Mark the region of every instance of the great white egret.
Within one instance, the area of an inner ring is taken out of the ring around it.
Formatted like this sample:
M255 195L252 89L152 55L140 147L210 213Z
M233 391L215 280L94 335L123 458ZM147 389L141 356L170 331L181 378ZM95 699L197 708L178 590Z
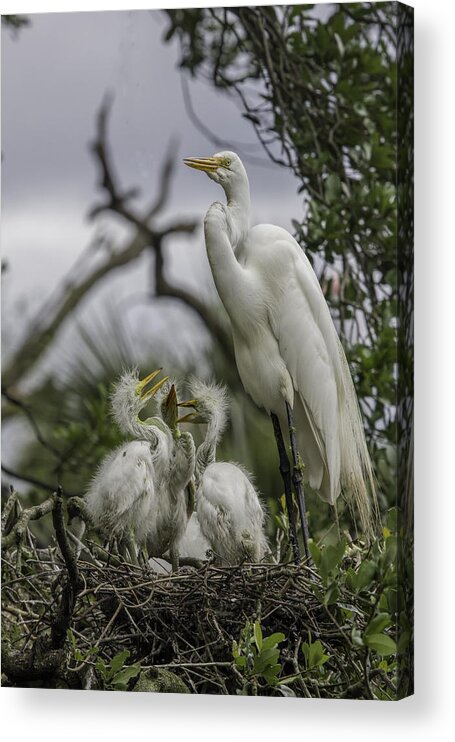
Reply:
M309 561L307 523L301 472L321 498L333 506L342 491L356 507L364 533L369 537L376 531L377 507L374 478L355 391L346 358L317 278L304 252L294 238L283 228L269 224L250 226L250 194L247 173L239 157L234 152L222 151L211 157L185 159L184 163L192 168L203 171L224 189L227 204L216 202L211 205L204 219L206 250L217 290L231 321L236 363L244 387L256 404L270 413L277 443L290 524L290 535L296 561L300 558L292 499L293 484L299 509L306 557ZM283 432L288 434L291 448L292 475ZM297 441L303 457L303 467L298 456Z
M258 562L263 558L268 548L263 528L264 522L264 512L257 492L247 471L237 463L216 461L216 447L226 426L228 401L225 387L203 382L193 377L189 385L191 399L179 405L193 408L194 414L187 417L196 423L207 423L206 436L196 451L195 481L196 485L196 511L189 525L191 532L185 534L185 541L181 546L183 554L189 545L193 552L189 555L204 558L202 554L194 554L195 549L201 550L207 540L219 563L227 565L234 565L244 561Z
M105 458L93 479L86 494L86 501L91 518L100 531L120 541L132 560L136 561L136 546L145 546L150 556L161 557L168 549L174 570L178 565L178 543L184 533L189 516L185 491L194 473L195 459L195 448L192 435L178 431L176 386L171 385L169 392L161 397L158 414L145 420L140 419L140 413L153 397L158 402L157 395L169 377L165 377L149 387L161 370L155 371L140 382L137 370L124 372L115 386L111 401L113 415L121 431L137 439L123 444Z

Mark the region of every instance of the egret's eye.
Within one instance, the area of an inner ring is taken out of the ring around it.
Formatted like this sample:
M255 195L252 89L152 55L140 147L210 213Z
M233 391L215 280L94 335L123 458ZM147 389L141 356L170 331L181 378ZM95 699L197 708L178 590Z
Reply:
M231 160L230 158L226 158L224 162L224 164L227 168L228 167L231 165Z

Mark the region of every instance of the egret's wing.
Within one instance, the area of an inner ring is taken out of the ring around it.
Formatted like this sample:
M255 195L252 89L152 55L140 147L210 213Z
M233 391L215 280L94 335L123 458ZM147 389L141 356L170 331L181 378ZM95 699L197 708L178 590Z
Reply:
M231 462L216 462L207 467L203 475L197 498L197 514L203 533L210 542L214 551L228 564L236 564L246 557L255 560L262 559L267 549L267 544L263 529L264 514L256 491L249 477L242 467Z
M289 235L289 242L282 238L274 244L275 254L280 256L280 268L275 270L268 290L275 292L275 303L269 302L269 323L278 343L280 352L291 377L295 391L295 412L300 441L302 459L307 468L306 475L312 487L319 491L323 498L333 503L339 493L340 471L340 453L338 419L338 393L336 380L337 360L336 332L324 296L311 266L301 250L295 250L295 242Z
M231 508L234 503L232 497L234 493L230 493L229 484L214 469L218 464L211 464L204 472L197 494L197 515L203 535L210 543L215 554L223 559L231 547L232 537L232 517Z
M295 406L296 426L302 440L302 457L308 468L307 475L312 486L329 502L334 503L342 487L356 504L364 532L370 535L375 533L378 511L374 477L356 394L346 357L320 286L308 260L293 238L280 230L273 244L266 253L271 269L269 308L269 321L296 392ZM275 260L270 262L273 248ZM280 255L279 267L275 256Z
M87 504L95 523L103 528L128 526L133 515L138 524L142 517L145 521L150 505L150 499L154 497L154 485L153 481L154 473L152 455L149 444L141 441L134 441L122 445L104 460L92 481L86 495Z

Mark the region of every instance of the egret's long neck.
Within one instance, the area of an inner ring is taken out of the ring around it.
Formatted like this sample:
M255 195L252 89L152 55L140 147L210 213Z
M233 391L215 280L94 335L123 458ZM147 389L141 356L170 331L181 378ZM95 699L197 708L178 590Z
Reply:
M171 434L165 423L159 417L153 417L143 421L136 415L126 405L120 405L114 408L114 417L121 431L135 439L140 440L147 441L156 446L160 439L171 438Z
M210 464L215 462L216 458L216 450L219 437L219 429L220 427L216 416L212 416L209 420L205 437L203 441L198 447L196 457L196 479L199 480L202 476L205 470Z
M249 231L250 219L250 195L248 178L245 173L245 178L235 183L232 188L229 184L225 190L232 231L231 240L234 252L245 239Z
M208 258L218 293L232 321L240 320L245 306L249 300L249 283L244 268L240 265L236 256L236 250L243 242L249 230L249 215L250 201L248 181L245 174L245 182L235 183L235 188L225 188L227 200L227 206L223 207L218 203L212 204L205 218L205 236Z

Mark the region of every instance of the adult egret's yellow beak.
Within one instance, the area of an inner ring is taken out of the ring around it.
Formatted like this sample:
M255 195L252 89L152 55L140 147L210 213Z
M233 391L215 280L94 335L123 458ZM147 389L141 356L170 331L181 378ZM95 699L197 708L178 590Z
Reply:
M143 379L139 381L136 387L136 393L140 396L142 400L146 400L150 398L155 395L158 390L169 380L169 376L164 377L153 385L150 389L145 389L159 374L162 370L162 367L154 371Z
M213 157L201 158L187 157L189 158L184 158L183 162L188 166L195 169L207 172L213 172L217 170L222 164L220 158Z

